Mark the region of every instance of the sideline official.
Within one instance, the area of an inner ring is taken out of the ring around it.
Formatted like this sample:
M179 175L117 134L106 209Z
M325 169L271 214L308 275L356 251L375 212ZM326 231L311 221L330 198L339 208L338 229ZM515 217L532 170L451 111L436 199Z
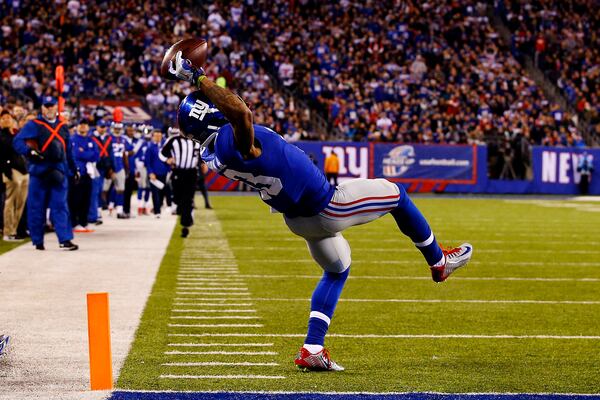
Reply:
M160 159L170 165L173 169L172 179L171 180L173 189L174 201L177 205L177 214L181 216L181 222L182 228L181 237L187 237L189 233L189 227L193 225L193 215L195 188L197 183L200 146L198 142L188 138L181 134L180 130L176 128L169 128L168 133L169 137L161 149L159 156Z
M69 131L65 123L58 120L58 112L57 99L51 96L47 96L42 99L41 113L37 118L27 122L13 140L13 146L18 153L26 156L29 160L29 172L30 176L27 201L28 217L28 225L33 245L39 250L44 250L44 231L46 220L46 209L50 207L50 218L55 228L59 241L61 250L77 250L78 246L71 242L73 235L67 203L68 183L68 177L75 175L76 181L79 175L73 159Z

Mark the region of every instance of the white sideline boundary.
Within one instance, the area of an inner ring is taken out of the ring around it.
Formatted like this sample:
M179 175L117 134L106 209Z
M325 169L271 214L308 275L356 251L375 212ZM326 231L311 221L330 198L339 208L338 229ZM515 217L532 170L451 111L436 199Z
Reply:
M164 213L162 218L141 217L125 220L104 216L104 225L94 227L95 233L75 234L74 242L81 246L77 252L59 251L55 233L45 235L46 252L36 251L29 242L0 256L0 330L11 337L11 344L6 355L0 359L0 398L15 400L41 398L68 400L73 399L99 399L105 397L107 392L89 392L89 374L86 293L97 292L109 292L113 365L113 374L117 377L126 357L145 304L177 219ZM135 209L136 199L131 206Z

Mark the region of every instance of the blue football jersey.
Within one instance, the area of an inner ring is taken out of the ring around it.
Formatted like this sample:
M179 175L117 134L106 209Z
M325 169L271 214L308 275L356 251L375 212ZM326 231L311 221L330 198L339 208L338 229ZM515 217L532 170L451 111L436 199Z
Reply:
M126 152L131 150L132 147L128 140L123 136L114 136L111 144L113 153L114 160L113 158L114 171L117 172L121 171L124 167L124 162L123 158L126 156Z
M255 139L263 152L258 158L250 160L244 160L235 145L232 125L228 124L219 129L214 144L214 153L203 152L203 158L211 169L228 178L241 181L258 190L263 201L275 209L289 217L316 215L324 209L332 198L334 191L334 187L330 185L322 172L318 169L304 152L295 146L287 143L282 137L270 129L259 125L254 125Z

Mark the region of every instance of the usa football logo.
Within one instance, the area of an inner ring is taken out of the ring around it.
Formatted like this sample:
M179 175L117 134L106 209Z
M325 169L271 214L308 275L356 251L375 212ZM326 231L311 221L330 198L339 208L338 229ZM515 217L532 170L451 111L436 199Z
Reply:
M415 163L415 151L413 147L414 146L406 145L394 147L383 160L383 175L386 177L398 177L404 174L409 169L411 165Z

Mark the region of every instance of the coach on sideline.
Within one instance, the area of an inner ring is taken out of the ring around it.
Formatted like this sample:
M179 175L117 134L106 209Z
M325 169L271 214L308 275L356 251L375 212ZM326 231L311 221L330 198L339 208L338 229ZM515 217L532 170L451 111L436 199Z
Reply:
M168 138L161 149L159 156L160 159L170 165L173 169L172 179L171 180L173 189L174 201L177 205L177 214L181 216L181 222L182 228L181 237L187 237L189 233L189 227L193 225L193 214L195 190L198 176L198 168L200 147L200 143L188 138L181 134L180 130L176 128L169 128L168 133Z
M71 140L69 131L64 121L58 120L58 112L57 99L51 96L45 96L42 100L41 112L37 118L27 122L13 140L13 147L18 153L26 156L29 160L29 171L30 177L27 201L28 217L28 222L32 243L38 250L44 250L44 231L46 219L46 209L51 208L50 216L58 237L61 250L77 250L78 246L72 243L73 235L67 203L68 177L75 175L74 179L78 181L79 175L72 156Z

